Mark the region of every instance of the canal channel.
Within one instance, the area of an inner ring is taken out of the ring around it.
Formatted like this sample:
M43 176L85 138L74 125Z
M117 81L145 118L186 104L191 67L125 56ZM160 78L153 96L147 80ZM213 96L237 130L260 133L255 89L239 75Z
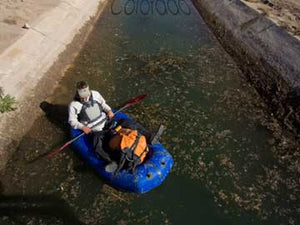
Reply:
M65 106L71 101L74 94L76 81L87 80L91 88L99 91L111 107L115 107L140 94L147 93L147 98L138 105L128 108L127 113L150 130L156 130L159 124L164 124L167 128L162 137L162 142L172 155L175 163L171 173L162 185L150 192L143 195L138 195L116 190L107 184L83 162L70 148L66 148L61 154L48 161L44 160L40 156L60 146L69 139L65 121L56 122L49 117L41 116L23 139L1 176L2 211L0 224L59 224L80 222L84 224L206 224L214 225L225 224L239 225L250 224L280 224L281 220L277 213L288 204L278 200L282 197L280 190L275 192L268 181L268 168L273 168L275 164L271 149L274 144L272 134L265 124L270 124L271 118L264 103L228 54L223 49L190 1L122 1L110 1L94 27L84 47L59 83L54 94L45 100L53 104ZM284 211L283 216L289 218L295 211Z

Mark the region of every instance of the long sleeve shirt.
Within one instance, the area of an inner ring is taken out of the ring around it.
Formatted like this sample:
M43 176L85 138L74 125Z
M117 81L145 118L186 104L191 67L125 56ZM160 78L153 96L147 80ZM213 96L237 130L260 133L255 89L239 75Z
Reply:
M82 122L78 120L78 116L80 113L83 106L83 104L78 101L72 101L69 105L69 116L68 121L72 128L77 129L81 129L85 126L91 127L96 124L93 123L87 124L83 124ZM104 120L106 116L107 115L103 112L107 112L111 110L111 109L106 103L104 99L99 92L95 91L91 91L92 97L93 95L93 100L97 101L100 105L103 111L101 113L101 121L102 119ZM105 124L104 122L92 128L93 131L101 131L103 128Z

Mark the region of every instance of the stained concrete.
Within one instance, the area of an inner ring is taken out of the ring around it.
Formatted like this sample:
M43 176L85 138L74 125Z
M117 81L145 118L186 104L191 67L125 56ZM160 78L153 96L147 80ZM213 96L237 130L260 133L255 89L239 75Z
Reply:
M247 6L239 0L194 0L194 3L207 23L225 48L229 52L269 106L270 110L282 124L296 135L299 135L300 129L300 92L300 74L300 42L295 38L261 14Z

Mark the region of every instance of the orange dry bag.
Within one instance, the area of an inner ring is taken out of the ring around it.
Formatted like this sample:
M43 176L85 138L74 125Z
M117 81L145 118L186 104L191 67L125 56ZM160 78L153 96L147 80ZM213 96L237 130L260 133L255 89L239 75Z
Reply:
M121 150L121 159L119 164L123 166L126 160L127 161L129 162L129 167L130 167L134 170L136 166L140 164L144 161L146 156L149 151L146 141L146 140L145 136L141 135L137 130L126 129L118 127L120 129L116 128L117 134L113 136L109 142L109 147L114 150Z

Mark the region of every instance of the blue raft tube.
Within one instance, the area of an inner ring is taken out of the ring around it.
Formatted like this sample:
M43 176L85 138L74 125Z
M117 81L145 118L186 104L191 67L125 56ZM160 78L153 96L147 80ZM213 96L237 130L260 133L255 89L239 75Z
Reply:
M169 152L165 149L161 143L156 143L152 145L148 145L149 151L144 162L140 165L136 167L136 175L124 169L122 169L117 176L113 172L109 172L105 170L107 163L103 160L98 157L93 149L92 144L87 135L83 135L72 144L75 151L104 179L110 183L114 187L127 191L137 193L145 193L151 190L160 185L164 181L171 170L173 163L173 159ZM132 120L133 119L121 112L120 112L113 117L118 120L119 119L128 119ZM80 130L71 129L71 137L73 138L77 136L83 132Z

